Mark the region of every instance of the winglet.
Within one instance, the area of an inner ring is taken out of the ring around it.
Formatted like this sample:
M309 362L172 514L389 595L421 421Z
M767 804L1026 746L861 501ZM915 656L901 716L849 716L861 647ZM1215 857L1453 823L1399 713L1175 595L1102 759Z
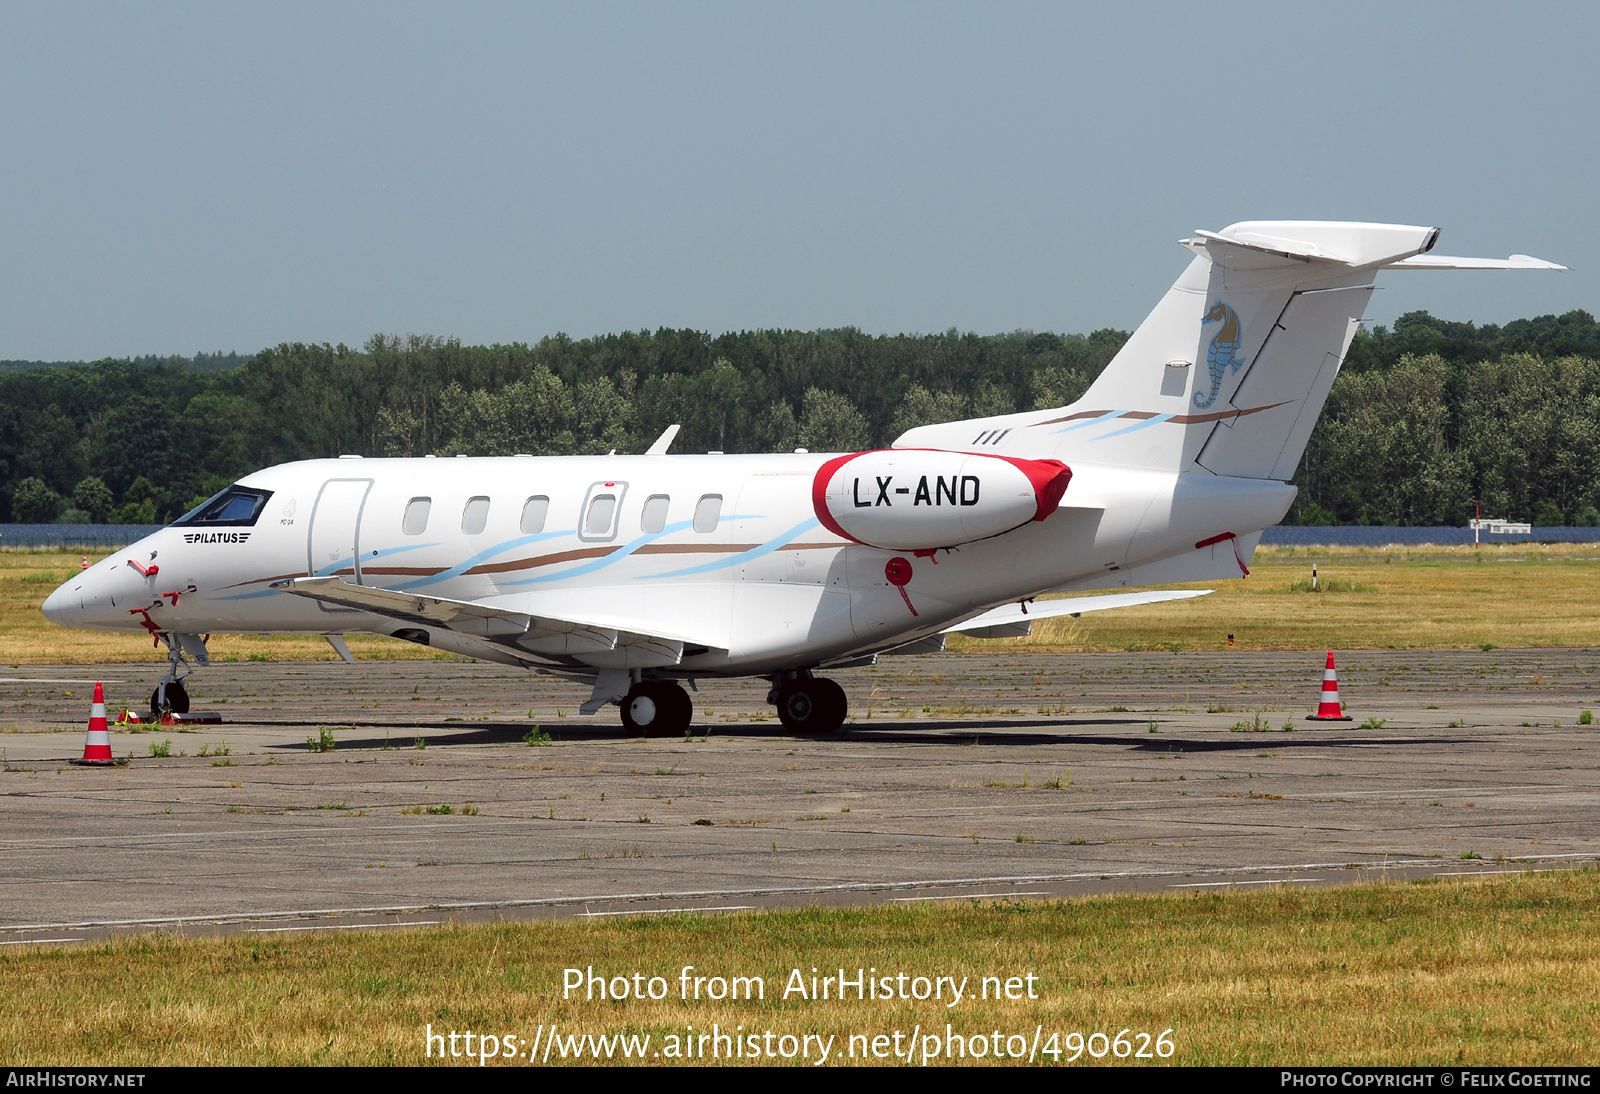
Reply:
M650 447L645 454L650 455L665 455L680 429L680 425L675 423L668 426L656 441Z

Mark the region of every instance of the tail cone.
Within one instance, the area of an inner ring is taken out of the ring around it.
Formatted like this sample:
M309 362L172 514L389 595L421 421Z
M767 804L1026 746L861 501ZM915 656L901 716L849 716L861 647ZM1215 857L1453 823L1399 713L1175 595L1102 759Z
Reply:
M1328 650L1319 705L1316 713L1307 716L1307 720L1348 721L1353 719L1343 713L1339 692L1333 652Z
M114 766L118 764L112 754L105 708L102 683L96 682L93 700L82 759L71 762L79 765L94 766Z

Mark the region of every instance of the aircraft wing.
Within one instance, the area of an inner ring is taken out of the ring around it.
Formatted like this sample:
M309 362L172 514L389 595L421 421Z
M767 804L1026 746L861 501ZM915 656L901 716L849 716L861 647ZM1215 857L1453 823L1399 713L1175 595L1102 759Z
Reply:
M1087 612L1198 597L1209 594L1212 590L1179 590L1114 594L1079 597L1001 606L946 629L943 633L963 633L982 638L1017 637L1030 634L1032 621L1066 615L1078 615Z
M625 649L635 668L648 659L655 664L675 664L682 657L685 644L712 646L690 635L635 631L593 622L527 613L484 604L357 585L332 576L296 578L273 583L271 588L342 607L360 610L404 622L441 629L538 654L574 655L587 659Z

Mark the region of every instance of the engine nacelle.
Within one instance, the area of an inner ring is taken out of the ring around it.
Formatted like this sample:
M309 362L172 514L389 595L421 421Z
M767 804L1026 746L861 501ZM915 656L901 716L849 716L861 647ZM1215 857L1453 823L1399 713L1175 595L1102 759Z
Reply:
M819 467L813 482L813 505L819 521L832 532L859 543L894 550L931 550L993 537L1049 516L1056 509L1071 479L1071 470L1061 462L939 450L905 449L872 451L836 457Z

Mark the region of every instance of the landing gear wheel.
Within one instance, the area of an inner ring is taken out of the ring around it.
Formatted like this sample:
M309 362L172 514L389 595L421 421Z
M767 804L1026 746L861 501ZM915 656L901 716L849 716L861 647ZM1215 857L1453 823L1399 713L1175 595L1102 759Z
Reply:
M151 695L151 712L157 719L163 712L184 713L190 712L190 697L180 681L172 681L158 685Z
M777 700L777 710L781 723L792 732L809 736L832 734L841 730L848 708L848 701L842 688L832 680L820 678L808 678L790 681L781 688Z
M680 736L688 730L692 720L692 702L682 687L669 681L642 681L631 688L621 705L622 722L628 735L634 737L669 737Z

